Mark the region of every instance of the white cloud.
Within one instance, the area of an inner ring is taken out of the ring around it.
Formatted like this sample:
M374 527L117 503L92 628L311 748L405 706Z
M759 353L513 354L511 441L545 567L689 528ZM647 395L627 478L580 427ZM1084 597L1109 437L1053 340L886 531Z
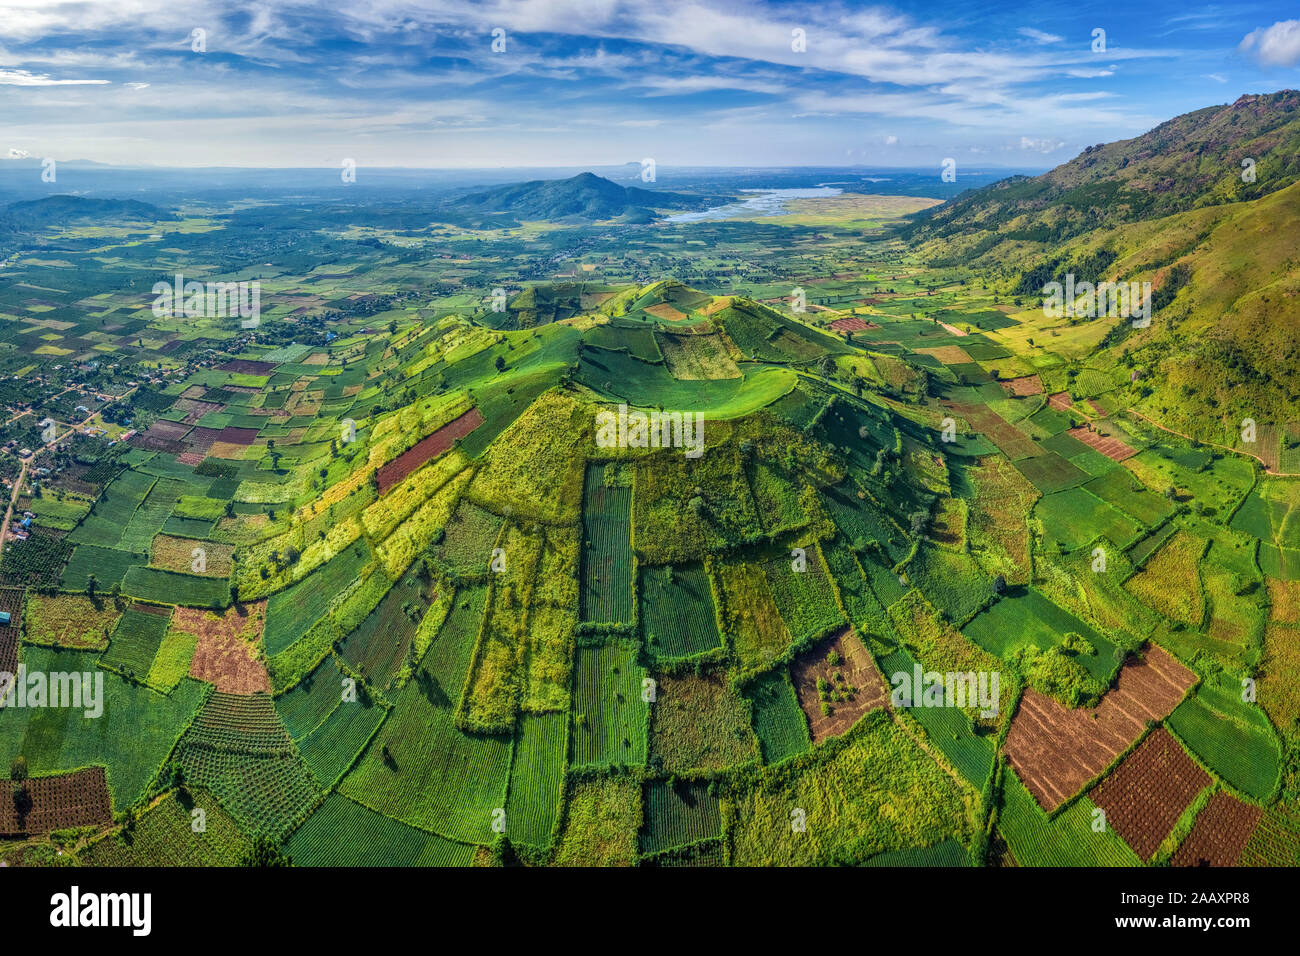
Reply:
M27 158L31 155L28 151L12 147L10 147L7 154L9 159L20 159Z
M1202 74L1206 78L1221 84L1227 83L1227 77L1219 73Z
M30 87L61 86L76 85L107 85L111 81L100 79L70 80L54 79L45 74L34 74L29 71L20 69L16 70L0 69L0 85L8 85Z
M898 137L894 135L887 135L884 139L885 145L890 146L898 144Z
M1020 150L1031 151L1045 154L1053 152L1064 147L1065 145L1064 141L1049 139L1036 139L1022 136L1020 139Z
M1034 28L1026 27L1022 27L1017 31L1021 35L1034 40L1040 43L1056 43L1060 42L1064 39L1062 36L1045 32Z
M1261 65L1289 67L1300 63L1300 20L1286 20L1277 22L1266 28L1257 28L1245 36L1239 45L1239 50L1252 55Z
M148 88L151 84L142 82L130 82L124 85L128 88L134 90L140 90Z

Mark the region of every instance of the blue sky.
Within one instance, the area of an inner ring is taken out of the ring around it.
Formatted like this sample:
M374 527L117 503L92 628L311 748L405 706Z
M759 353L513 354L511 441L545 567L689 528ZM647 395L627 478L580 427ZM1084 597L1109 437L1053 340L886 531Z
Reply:
M950 156L967 165L1049 167L1091 144L1133 136L1176 114L1250 93L1300 86L1300 6L1280 3L941 2L894 4L733 2L729 0L487 0L348 0L332 4L190 0L0 0L0 155L159 165L336 166L346 157L363 167L598 166L654 158L659 165L815 165L930 166ZM493 52L493 30L504 30L504 52ZM194 30L205 30L203 52L194 51ZM1105 31L1105 50L1093 50L1097 29Z

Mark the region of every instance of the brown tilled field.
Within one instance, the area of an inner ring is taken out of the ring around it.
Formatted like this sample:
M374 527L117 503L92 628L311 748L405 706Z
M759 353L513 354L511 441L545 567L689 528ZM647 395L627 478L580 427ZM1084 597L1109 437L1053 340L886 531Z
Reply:
M984 435L991 441L1012 461L1043 454L1043 449L1026 434L1011 424L984 405L945 403L949 405L953 412L967 422L972 430Z
M1068 411L1072 405L1073 401L1068 392L1053 393L1049 397L1049 406L1060 411Z
M1109 690L1095 709L1071 709L1031 689L1026 691L1007 736L1005 751L1016 773L1045 810L1054 810L1100 773L1117 755L1127 749L1143 730L1147 721L1160 721L1169 715L1195 681L1195 674L1155 644L1149 647L1144 660L1131 660L1120 670L1116 686Z
M218 691L236 694L269 693L271 688L264 664L257 656L257 647L265 622L265 600L229 608L220 615L206 610L177 607L171 627L198 637L189 673L191 677L214 684Z
M223 404L184 399L178 399L174 404L174 409L186 412L183 422L187 424L196 424L205 414L219 412L225 408Z
M1144 860L1150 860L1182 813L1212 780L1187 754L1167 730L1161 727L1148 736L1139 746L1114 772L1091 791L1090 800L1105 811L1107 824Z
M1222 791L1217 791L1197 816L1191 831L1172 857L1171 863L1176 866L1236 866L1259 822L1262 813L1261 809L1241 801Z
M258 375L266 375L271 373L276 367L275 363L241 359L234 359L216 367L218 371L223 371L241 374Z
M1100 434L1084 427L1077 427L1069 430L1070 435L1097 451L1117 462L1123 461L1135 455L1137 451L1118 439Z
M873 709L886 706L888 698L885 685L870 655L850 627L801 655L791 663L791 674L801 707L807 715L814 743L844 733L863 715ZM828 702L832 714L828 716L823 713L818 688L818 678L826 681L832 694L852 688L852 699ZM839 655L840 663L834 666L827 661L832 651ZM834 678L837 673L842 676L838 681Z
M7 793L0 803L0 835L5 836L45 833L55 830L112 822L111 800L103 767L91 767L79 771L53 776L29 778L24 787L29 801L25 807Z
M687 314L681 311L668 303L661 303L643 309L645 312L663 320L670 321L680 321L687 318Z
M1018 397L1037 395L1042 394L1044 390L1041 381L1037 375L1031 375L1011 379L1000 382L1003 389L1011 395Z
M230 426L223 428L217 437L216 442L240 445L251 445L256 441L259 429Z
M881 327L877 324L870 322L858 317L850 317L836 320L830 323L828 327L835 331L848 333L867 330Z
M377 472L378 492L382 495L430 460L442 454L452 447L455 440L469 434L484 421L482 414L475 406L426 437L407 450L379 468Z
M144 432L133 437L130 441L133 446L148 450L174 454L186 451L187 447L181 440L190 430L191 425L161 420L154 423Z
M915 348L916 353L929 355L946 365L970 364L975 361L962 347L949 345L930 348Z

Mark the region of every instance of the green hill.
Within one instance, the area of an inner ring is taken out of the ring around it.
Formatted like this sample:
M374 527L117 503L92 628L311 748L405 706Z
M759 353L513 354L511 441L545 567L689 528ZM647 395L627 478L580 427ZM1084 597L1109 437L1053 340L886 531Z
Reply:
M537 180L500 187L470 194L454 204L461 209L506 213L525 220L553 221L574 218L589 220L604 220L627 214L644 222L647 209L690 209L703 205L703 199L671 192L623 186L591 173L582 173L564 180Z
M1270 94L1242 96L1232 104L1205 108L1172 119L1136 138L1088 147L1076 158L1039 177L1016 176L964 195L920 216L905 232L911 240L978 238L989 247L998 240L1059 241L1081 235L1099 227L1152 219L1194 208L1255 199L1282 189L1300 178L1300 91L1285 90ZM1243 182L1242 160L1255 160L1254 182Z

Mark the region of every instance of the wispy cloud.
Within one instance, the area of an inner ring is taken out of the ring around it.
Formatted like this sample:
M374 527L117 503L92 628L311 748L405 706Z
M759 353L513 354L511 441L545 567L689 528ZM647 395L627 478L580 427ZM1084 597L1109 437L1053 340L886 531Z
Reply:
M1020 27L1017 32L1021 35L1041 43L1046 44L1061 43L1064 39L1062 36L1046 32L1030 27Z
M108 85L111 81L104 79L57 79L45 74L37 74L24 70L14 70L0 69L0 85L32 87L95 85Z
M1241 49L1230 77L1247 89L1267 85L1270 72L1300 57L1281 0L1255 0L1274 23L1242 38L1240 12L1219 5L1187 9L1185 0L1150 0L1150 7L1097 14L1067 3L1044 7L1029 26L1016 0L988 0L976 11L852 0L355 0L327 7L310 0L0 0L0 97L9 133L32 148L123 161L140 152L151 162L337 163L337 156L369 154L396 164L513 163L523 154L545 163L621 161L652 154L687 162L815 162L876 151L899 163L961 153L1009 154L1019 142L1062 143L1061 150L1137 133L1175 114L1202 106L1207 79L1225 85L1224 58ZM1107 51L1092 53L1089 37L1098 24L1107 28ZM205 53L191 49L195 28L206 30ZM505 53L493 52L492 31L505 30ZM1178 43L1153 36L1152 26L1178 34Z

